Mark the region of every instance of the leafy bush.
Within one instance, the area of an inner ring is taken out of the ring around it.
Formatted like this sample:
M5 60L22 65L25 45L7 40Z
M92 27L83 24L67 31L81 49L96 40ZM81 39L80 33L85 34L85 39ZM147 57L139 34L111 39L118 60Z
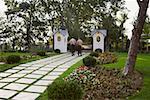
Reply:
M94 67L96 64L96 59L91 56L88 56L84 58L83 61L84 65L88 67Z
M99 54L98 60L99 62L99 64L105 64L117 62L117 57L114 53L108 52L103 53Z
M0 57L0 62L5 62L5 57Z
M48 88L48 94L49 100L81 100L83 95L83 91L79 84L75 83L77 82L69 81L65 81L61 80L63 81L57 81L51 84Z
M55 49L54 52L56 53L60 53L62 52L58 49Z
M6 58L6 63L10 64L19 63L21 59L20 56L16 55L11 55L7 57Z
M36 53L38 54L36 55L42 56L46 56L46 52L44 51L40 51Z
M90 56L98 57L99 55L99 53L97 52L92 52L91 51Z

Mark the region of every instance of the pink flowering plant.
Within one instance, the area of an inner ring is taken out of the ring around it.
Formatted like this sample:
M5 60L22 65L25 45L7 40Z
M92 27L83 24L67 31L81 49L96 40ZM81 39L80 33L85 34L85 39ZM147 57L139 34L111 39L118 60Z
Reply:
M95 76L95 74L91 71L90 71L88 67L84 66L82 66L77 69L67 77L63 80L70 81L77 81L75 82L82 84L80 85L84 85L88 83L88 82L93 80Z

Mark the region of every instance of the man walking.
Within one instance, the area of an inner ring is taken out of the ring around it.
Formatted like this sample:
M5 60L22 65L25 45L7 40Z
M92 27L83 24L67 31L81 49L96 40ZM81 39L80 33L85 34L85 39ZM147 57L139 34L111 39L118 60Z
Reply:
M82 56L82 47L83 41L80 39L78 39L76 43L77 50L78 52L78 56Z
M72 54L72 56L74 56L75 50L76 40L73 38L71 38L69 42L70 48L70 50Z

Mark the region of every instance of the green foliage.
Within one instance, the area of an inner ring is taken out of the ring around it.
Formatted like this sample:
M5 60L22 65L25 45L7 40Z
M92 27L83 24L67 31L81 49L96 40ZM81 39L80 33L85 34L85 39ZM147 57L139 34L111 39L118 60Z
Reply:
M0 57L0 62L5 62L5 57Z
M21 59L20 56L16 55L11 55L7 57L6 58L6 63L10 64L19 63Z
M88 67L94 67L96 64L96 59L91 56L88 56L84 58L83 61L84 65Z
M48 96L49 100L81 100L83 95L83 91L79 84L75 83L77 82L70 81L66 81L60 80L62 81L57 81L51 84L48 88Z
M38 54L36 55L42 56L46 56L46 52L44 51L40 51L36 53Z
M60 49L55 49L54 52L57 53L61 53Z
M48 22L46 18L45 17L46 14L44 9L38 9L42 7L41 2L40 0L34 0L30 2L26 1L19 1L11 0L13 1L8 0L4 0L7 7L8 11L6 11L7 19L9 23L7 23L6 22L5 27L9 27L8 28L7 30L11 30L10 32L8 31L8 35L9 36L5 37L10 39L10 37L14 36L14 38L11 38L11 42L13 43L13 47L15 47L16 46L25 48L25 50L29 50L32 45L33 44L34 44L36 40L44 41L43 39L44 37L48 37L46 33L46 29L48 29ZM21 22L15 19L20 19L21 17L22 21ZM19 33L20 35L18 36L15 34ZM36 34L35 32L36 30ZM3 33L5 33L4 31ZM27 30L24 30L25 29Z
M90 56L97 57L99 56L99 53L97 52L92 52L91 51Z

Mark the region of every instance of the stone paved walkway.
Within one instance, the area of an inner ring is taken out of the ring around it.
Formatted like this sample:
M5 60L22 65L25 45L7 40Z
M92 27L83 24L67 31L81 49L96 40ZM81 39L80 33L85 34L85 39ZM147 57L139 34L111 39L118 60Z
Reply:
M38 96L39 98L40 94L44 92L49 84L50 84L71 66L86 56L88 55L86 54L82 55L84 56L79 57L75 56L71 56L71 54L67 53L66 54L62 54L55 56L39 60L20 65L6 71L0 73L0 100L4 100L8 99L15 100L35 100Z

